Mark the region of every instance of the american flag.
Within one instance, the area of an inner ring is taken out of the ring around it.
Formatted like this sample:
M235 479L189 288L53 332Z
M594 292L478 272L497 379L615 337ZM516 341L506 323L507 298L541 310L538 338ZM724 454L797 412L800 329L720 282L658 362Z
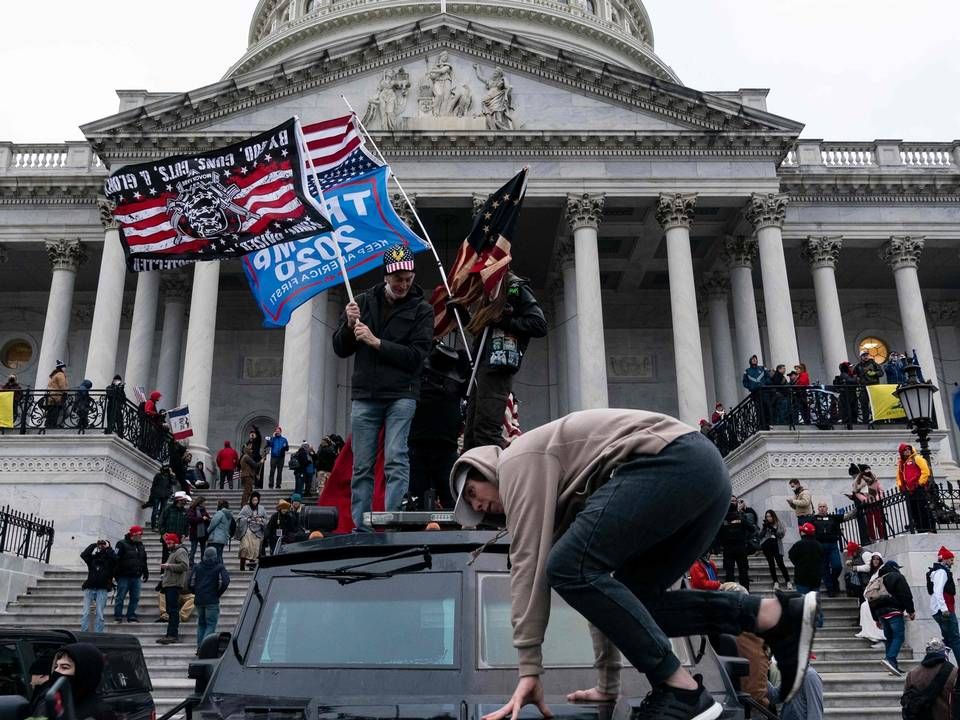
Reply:
M365 149L355 116L349 115L303 126L302 130L307 149L308 156L313 165L307 164L307 175L312 194L316 195L313 184L313 169L317 173L322 191L350 180L354 177L379 167L383 164L371 156Z
M519 408L520 402L511 391L507 397L502 428L502 437L505 445L508 446L518 437L522 434L519 416Z
M104 183L105 194L115 205L112 214L119 224L131 270L149 269L150 262L186 262L239 256L251 251L255 242L260 247L287 241L329 230L330 225L307 196L301 169L302 158L293 120L245 141L193 156L178 156L118 169Z
M508 270L511 262L511 241L526 189L527 169L524 168L506 184L490 196L474 219L471 231L460 247L456 260L447 277L450 294L441 283L434 291L431 298L434 314L434 337L442 337L456 328L456 318L447 309L447 303L452 297L456 304L469 308L485 305L494 299L501 280Z

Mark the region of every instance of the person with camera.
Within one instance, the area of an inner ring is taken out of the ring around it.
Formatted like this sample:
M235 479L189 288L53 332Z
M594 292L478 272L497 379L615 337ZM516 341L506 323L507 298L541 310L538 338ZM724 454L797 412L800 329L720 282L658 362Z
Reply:
M799 479L793 478L788 482L794 497L789 497L785 500L794 512L796 516L798 527L808 522L814 513L811 493L801 485Z
M89 629L90 611L91 605L95 605L95 620L94 631L98 633L104 632L105 622L105 608L109 592L113 589L114 566L116 558L115 553L108 540L102 538L89 545L81 554L81 558L87 566L87 577L82 586L84 592L83 611L81 618L80 631L85 632Z
M789 572L784 562L783 540L786 530L774 510L768 509L765 513L759 536L760 548L766 559L775 590L781 589L778 579L777 572L777 567L783 575L785 585L787 589L792 589Z
M315 472L315 467L313 461L313 453L310 445L305 439L296 451L292 456L290 462L290 467L293 471L295 480L294 493L302 496L305 488L311 483Z
M861 544L865 545L886 538L886 529L883 511L879 504L882 494L882 489L879 481L872 471L869 465L863 464L851 463L848 469L848 474L853 478L851 492L848 496L855 503L858 528L861 538Z
M334 438L339 436L331 435L327 435L322 438L314 454L314 464L316 472L315 479L315 488L311 488L309 494L320 493L331 473L339 453L339 448Z

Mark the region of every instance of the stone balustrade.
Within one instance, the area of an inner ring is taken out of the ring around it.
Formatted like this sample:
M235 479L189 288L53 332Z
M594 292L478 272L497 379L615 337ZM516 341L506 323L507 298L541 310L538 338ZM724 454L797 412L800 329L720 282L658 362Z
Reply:
M910 169L960 171L960 142L930 143L910 143L897 140L878 140L871 142L828 142L820 140L800 140L781 163L781 169L802 169L806 172L861 169L901 171L906 168Z
M92 174L101 175L107 172L100 159L85 140L62 143L42 143L16 144L8 142L0 142L0 175L44 175L49 173L68 174Z

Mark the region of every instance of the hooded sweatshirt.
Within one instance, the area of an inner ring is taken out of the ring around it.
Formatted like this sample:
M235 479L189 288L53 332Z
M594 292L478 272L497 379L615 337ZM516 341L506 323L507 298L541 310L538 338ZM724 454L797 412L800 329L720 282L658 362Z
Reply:
M144 412L149 416L155 416L159 414L159 410L156 403L161 399L162 395L159 391L154 390L150 393L149 398L144 405Z
M214 548L209 547L204 551L203 560L192 568L187 587L195 594L195 605L200 606L206 606L219 605L219 598L227 589L231 580L224 566L218 557L217 552Z
M89 643L74 643L65 646L59 650L70 657L75 666L75 674L69 678L74 705L75 717L80 720L93 717L101 720L113 715L101 706L101 699L97 692L105 665L103 656L97 647ZM51 686L60 677L58 673L52 673L50 681Z
M472 467L498 488L505 510L507 526L511 534L511 594L513 642L519 653L519 675L542 675L542 646L550 608L550 593L546 578L547 558L554 542L566 529L592 493L608 479L612 471L633 455L656 455L675 439L697 430L667 415L628 409L594 409L574 413L520 435L505 451L496 446L481 446L465 452L454 466L450 481L455 495L457 476ZM594 632L594 646L602 685L605 676L611 676L617 653Z
M230 441L224 441L224 447L217 453L215 461L218 469L224 472L231 472L235 470L239 463L239 456L236 450L231 447Z
M898 448L898 459L896 481L898 490L912 492L927 484L930 474L929 466L924 458L910 445L906 443L901 443ZM905 449L909 449L910 453L906 461L902 460L902 454Z

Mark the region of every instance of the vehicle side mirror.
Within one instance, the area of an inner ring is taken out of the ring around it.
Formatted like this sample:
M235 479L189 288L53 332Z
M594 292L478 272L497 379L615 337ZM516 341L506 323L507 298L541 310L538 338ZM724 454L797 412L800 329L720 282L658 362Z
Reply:
M338 522L338 509L333 506L304 506L301 511L301 519L305 530L309 532L317 531L328 532L336 529Z
M30 702L25 698L18 695L6 695L0 697L0 720L25 720L30 714Z
M230 632L221 632L215 634L207 635L202 642L198 650L197 657L203 660L217 659L221 657L229 646L232 636Z

